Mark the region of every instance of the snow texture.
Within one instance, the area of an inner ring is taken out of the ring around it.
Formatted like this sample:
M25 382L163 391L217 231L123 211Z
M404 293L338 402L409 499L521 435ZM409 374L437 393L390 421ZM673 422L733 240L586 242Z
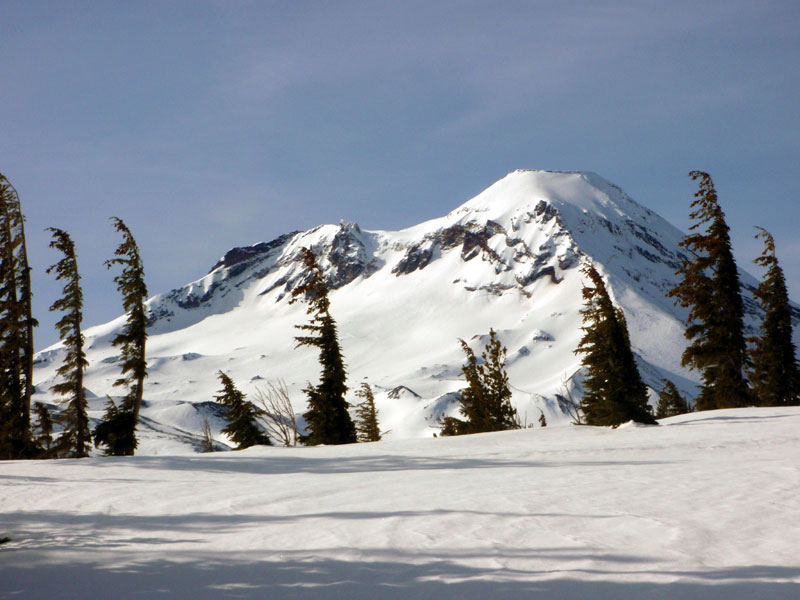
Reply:
M714 600L793 599L800 597L800 465L800 408L758 408L707 412L665 419L660 427L624 426L619 428L553 427L449 438L404 440L333 447L296 448L258 447L235 453L164 455L172 446L151 446L152 456L0 463L0 535L12 538L0 547L0 599L119 598L362 600L366 599L461 599L620 600L649 598Z

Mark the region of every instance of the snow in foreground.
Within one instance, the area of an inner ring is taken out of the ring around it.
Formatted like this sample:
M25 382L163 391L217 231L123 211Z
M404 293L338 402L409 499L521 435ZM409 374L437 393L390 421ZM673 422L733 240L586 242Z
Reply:
M584 428L562 427L442 439L415 440L321 448L262 448L218 454L0 463L0 535L13 538L0 548L0 598L315 598L543 598L564 599L691 598L800 598L800 408L714 411L669 419L660 427Z

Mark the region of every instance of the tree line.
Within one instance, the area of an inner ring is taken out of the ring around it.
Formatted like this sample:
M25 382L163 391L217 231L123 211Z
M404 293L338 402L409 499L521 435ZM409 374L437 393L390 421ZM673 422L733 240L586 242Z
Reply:
M87 363L81 329L83 300L74 244L66 231L51 227L51 246L64 257L46 271L64 283L63 294L49 309L63 313L56 325L65 348L65 359L56 372L62 380L51 389L64 398L64 408L55 422L64 430L54 442L53 422L46 405L35 404L39 432L34 437L31 427L33 329L37 324L31 313L30 270L27 260L23 219L18 193L5 177L0 179L0 458L88 457L92 442L108 456L133 455L137 446L136 430L147 372L146 356L147 294L141 257L134 236L120 218L111 220L123 240L106 266L121 269L114 279L122 299L127 322L111 343L120 350L121 377L113 384L127 390L119 404L108 396L104 417L92 433L89 424L82 376ZM800 376L792 338L791 311L785 279L776 256L773 236L759 227L756 237L764 241L764 252L754 261L767 272L754 293L765 313L759 337L745 338L741 290L727 225L709 174L693 170L690 176L701 183L692 205L690 233L679 243L688 253L679 266L680 283L667 294L678 305L689 310L682 365L701 372L702 385L695 404L697 410L758 405L769 406L796 405L800 399ZM240 448L271 443L270 434L286 444L328 445L381 440L381 434L371 386L363 382L356 394L361 399L354 422L346 399L347 375L325 279L312 249L300 248L304 279L293 291L290 303L303 302L310 322L296 326L304 333L295 337L297 347L310 346L319 350L320 383L306 385L305 432L300 435L285 386L271 386L258 407L248 400L226 373L218 372L222 388L215 399L222 404L226 435ZM660 418L690 411L690 406L671 381L664 380L655 414L649 404L647 390L636 364L623 311L612 302L602 274L590 263L583 266L583 335L574 353L582 355L584 394L578 403L569 400L576 423L614 427L630 420L653 425ZM466 359L461 371L467 386L459 392L460 417L440 416L441 435L457 435L521 428L505 369L506 351L492 328L480 361L465 340L458 340ZM205 449L213 450L209 424L205 422ZM544 413L538 418L541 426L547 425Z
M142 260L135 238L123 220L114 216L111 223L122 239L112 258L104 262L109 269L120 268L114 279L121 296L126 322L110 343L119 350L120 377L112 384L126 390L119 403L108 397L104 416L92 432L82 375L87 365L82 324L83 298L75 246L69 234L60 228L47 228L52 235L51 247L59 251L63 257L46 271L64 284L61 297L49 308L62 314L56 325L64 347L64 362L55 370L60 380L50 389L62 398L63 408L54 420L46 405L38 402L32 408L39 424L35 436L31 422L31 399L33 392L33 328L39 324L32 318L30 276L24 230L24 219L17 190L0 173L0 376L0 459L49 458L82 458L90 455L92 443L107 456L132 456L138 446L136 428L143 399L144 380L147 376L146 346L147 334L147 291ZM309 383L304 390L308 403L305 434L300 436L285 386L272 386L262 400L261 409L246 399L226 373L218 372L222 387L215 399L222 404L226 425L222 430L238 448L271 443L270 432L285 443L330 444L377 441L381 439L372 389L364 382L356 393L363 401L356 406L356 422L349 415L350 404L346 400L346 372L335 322L329 311L328 288L312 250L302 247L299 258L303 265L306 280L294 290L291 302L306 302L310 323L296 326L306 334L296 337L297 346L317 347L322 371L319 385ZM213 449L209 427L206 431L206 449ZM53 434L56 424L62 429L56 439Z
M125 325L112 341L113 346L120 348L121 377L114 384L128 389L119 406L109 397L105 416L92 433L87 412L88 405L83 384L83 372L88 365L84 349L84 336L81 330L83 298L75 246L68 232L57 228L47 228L53 237L49 246L60 252L63 257L46 271L64 284L61 297L51 305L50 310L62 313L56 324L65 350L64 360L56 371L60 381L50 389L62 397L63 409L54 421L45 404L36 403L33 409L38 421L38 434L34 435L31 422L31 399L33 392L33 329L38 324L32 316L30 276L22 212L18 193L8 180L0 173L0 318L0 459L67 457L81 458L89 455L92 442L107 455L132 455L137 445L135 428L142 401L143 380L146 376L145 344L146 336L146 289L141 258L133 235L121 219L112 217L113 226L123 239L113 258L105 262L108 268L121 267L121 271L114 279L121 294L127 319ZM55 424L63 429L54 441L53 432Z

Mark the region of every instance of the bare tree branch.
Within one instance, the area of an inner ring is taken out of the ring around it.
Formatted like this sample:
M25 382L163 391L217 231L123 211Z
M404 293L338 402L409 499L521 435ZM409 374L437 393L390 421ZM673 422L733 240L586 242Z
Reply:
M294 411L289 396L288 390L284 381L280 379L276 382L268 382L266 390L257 387L254 397L263 410L262 423L273 440L287 447L297 446L298 438L298 430Z

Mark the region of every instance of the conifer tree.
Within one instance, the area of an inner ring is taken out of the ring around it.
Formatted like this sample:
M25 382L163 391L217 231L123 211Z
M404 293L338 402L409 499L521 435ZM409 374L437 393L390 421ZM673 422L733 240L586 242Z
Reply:
M270 440L258 425L257 420L262 412L254 405L245 399L245 395L237 389L232 379L220 370L218 376L223 386L215 400L221 403L225 408L224 417L229 424L220 431L229 436L231 440L237 444L237 449L243 449L255 445L272 445Z
M659 419L680 415L690 412L690 408L687 402L680 393L672 382L666 379L662 379L663 388L659 393L659 398L656 410L656 418Z
M348 411L350 404L344 399L347 391L345 366L338 338L337 326L329 311L328 287L313 252L307 248L301 248L301 258L307 274L306 282L293 289L291 303L303 300L307 305L307 314L311 316L310 323L295 326L299 329L309 332L309 336L296 336L297 346L311 346L319 348L319 360L322 370L320 383L315 386L309 382L304 391L308 399L308 411L303 415L307 425L308 433L300 438L301 442L310 445L324 444L331 445L357 442L355 427Z
M128 391L118 407L109 396L103 421L95 430L95 443L97 447L103 445L105 455L133 455L138 444L135 431L142 402L144 379L147 375L147 366L145 352L147 316L145 303L147 295L142 262L137 245L129 229L121 219L114 217L112 221L116 230L123 235L123 241L115 252L115 257L104 262L109 269L118 264L123 270L114 279L123 298L123 307L127 315L126 326L112 339L112 344L121 349L121 365L122 377L115 381L114 386L128 386Z
M626 321L622 310L614 306L610 298L603 279L593 265L589 264L582 271L589 278L591 285L584 284L582 292L584 303L582 329L584 333L575 352L584 355L582 362L587 374L582 386L587 390L581 401L581 408L587 425L610 426L614 427L631 420L647 424L656 424L648 403L647 390L640 376L631 347Z
M378 413L374 403L374 396L370 385L362 381L360 389L355 392L356 396L364 400L356 406L356 424L357 438L358 442L369 442L380 441L382 436L380 431L377 417Z
M743 407L752 401L744 376L747 361L745 340L743 330L743 307L736 264L732 252L729 230L710 176L705 172L693 171L689 177L700 181L690 216L695 222L689 229L695 232L686 236L679 244L691 254L682 261L678 273L683 279L668 294L681 306L689 309L689 324L684 335L691 342L682 355L682 365L701 371L703 383L700 393L696 399L697 410ZM697 231L705 225L705 232Z
M36 442L41 449L43 458L49 458L54 452L52 432L53 432L53 422L48 409L42 402L35 402L33 409L37 418L38 426L38 434L36 438Z
M465 420L445 416L442 420L442 435L456 435L515 429L519 428L517 412L510 403L511 393L505 368L506 356L506 349L497 338L494 330L490 328L490 339L482 354L483 363L479 364L474 352L464 340L458 340L466 357L466 363L461 367L468 386L460 391L460 413Z
M91 435L87 413L88 406L85 396L83 384L83 372L88 363L83 347L84 337L81 330L83 299L74 244L68 233L58 228L49 228L53 236L50 246L62 252L64 256L60 261L48 269L47 273L55 272L57 280L64 280L63 296L52 304L50 311L64 311L63 317L56 323L66 352L64 362L56 371L58 375L64 378L63 382L53 385L50 389L66 398L67 405L58 419L64 430L58 441L59 456L81 458L89 456L91 444Z
M37 324L32 315L32 297L24 229L24 220L17 191L4 176L0 173L0 458L23 458L33 456L35 449L31 433L30 420L31 398L33 391L33 329Z
M774 238L770 233L758 227L759 233L755 236L764 240L765 247L761 255L753 262L766 269L764 278L755 291L755 296L760 302L765 312L765 318L761 325L761 335L753 340L754 346L751 353L753 367L750 378L756 399L762 406L777 406L796 405L800 400L800 380L792 335L791 311L785 277L776 257Z
M546 417L543 411L540 408L540 416L538 420L539 423L541 427L547 427L547 422Z

